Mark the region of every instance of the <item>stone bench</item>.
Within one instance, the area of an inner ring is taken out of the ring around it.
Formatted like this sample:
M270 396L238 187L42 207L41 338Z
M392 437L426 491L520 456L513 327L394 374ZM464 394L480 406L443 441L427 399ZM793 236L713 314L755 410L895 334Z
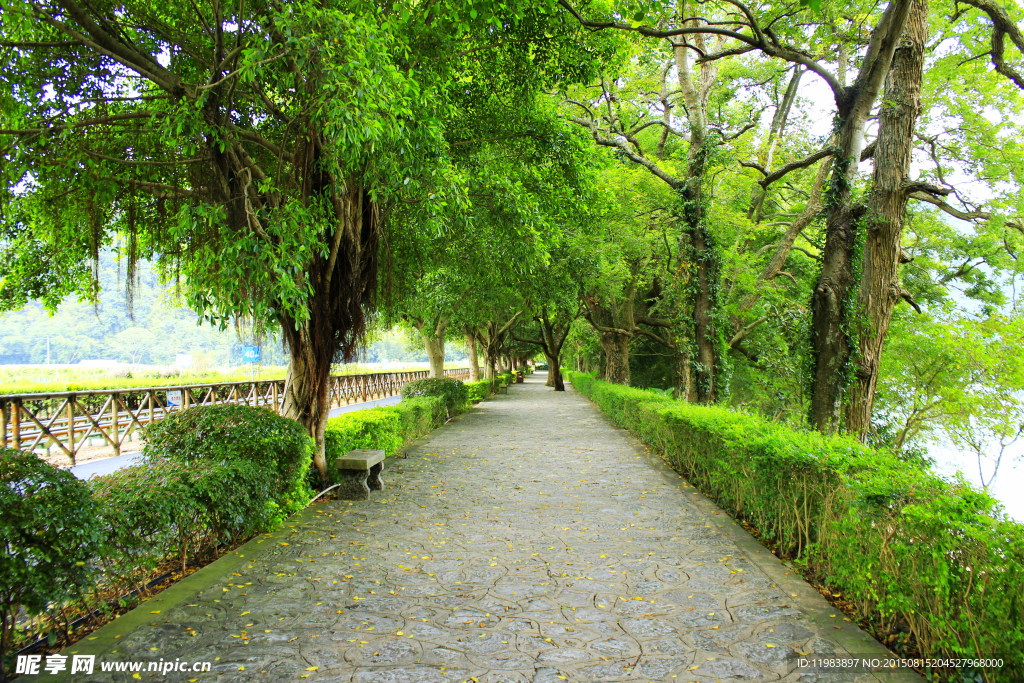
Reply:
M356 449L335 460L335 466L338 471L338 498L348 500L362 500L369 499L371 491L378 491L383 489L383 482L380 476L383 466L383 462L386 456L384 450Z

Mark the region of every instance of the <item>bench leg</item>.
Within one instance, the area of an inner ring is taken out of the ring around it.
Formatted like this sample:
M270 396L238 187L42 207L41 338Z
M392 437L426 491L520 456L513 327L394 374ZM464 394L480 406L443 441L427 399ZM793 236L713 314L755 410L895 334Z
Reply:
M369 489L375 491L383 490L384 484L382 477L380 476L383 469L383 462L372 465L367 478L367 484Z
M370 489L367 484L367 478L368 472L364 470L338 470L338 476L339 478L337 491L339 499L348 500L366 500L370 498Z

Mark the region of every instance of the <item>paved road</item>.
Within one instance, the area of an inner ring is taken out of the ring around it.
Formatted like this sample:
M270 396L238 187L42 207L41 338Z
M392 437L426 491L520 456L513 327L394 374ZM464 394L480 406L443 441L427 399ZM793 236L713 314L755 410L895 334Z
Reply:
M139 452L128 452L118 456L90 462L68 468L79 479L87 480L93 476L109 474L117 470L135 463L139 456ZM367 409L379 406L397 405L401 400L401 396L395 396L372 401L344 406L330 410L329 416L333 418L344 413Z
M322 503L295 519L280 533L253 542L238 551L229 568L193 575L168 602L153 601L97 633L98 643L81 643L104 659L213 661L212 674L168 674L166 681L324 681L354 683L537 683L627 681L856 681L861 675L796 671L798 653L827 654L878 647L714 507L579 394L550 392L536 375L435 432L402 459L387 460L384 495L371 501ZM73 680L128 681L129 674L100 674Z

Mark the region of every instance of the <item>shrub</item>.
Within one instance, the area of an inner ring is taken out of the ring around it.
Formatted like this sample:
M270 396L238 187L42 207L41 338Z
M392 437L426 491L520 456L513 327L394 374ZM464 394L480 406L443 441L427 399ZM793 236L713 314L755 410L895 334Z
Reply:
M443 398L449 414L453 415L463 411L468 400L468 389L462 381L448 377L439 377L411 381L402 388L402 394L403 398L434 396Z
M100 505L100 515L111 531L102 557L109 577L128 584L136 584L149 575L164 559L175 558L186 566L188 557L198 555L222 542L229 544L273 527L283 519L283 510L274 497L276 485L274 472L253 463L200 459L189 467L168 459L155 458L89 481L95 498Z
M275 526L290 514L304 507L312 496L307 479L315 445L302 426L267 410L235 405L199 406L176 412L147 428L142 463L90 480L90 485L110 534L102 555L109 581L133 584L145 578L163 561L174 557L185 566L188 558L222 543L232 543Z
M388 456L395 455L407 443L429 432L444 422L446 414L445 398L437 396L406 398L396 406L388 406L346 413L328 420L325 436L325 453L329 469L333 473L335 459L354 449L383 449Z
M145 459L153 461L163 459L189 468L205 462L224 463L242 469L253 466L264 473L270 485L267 497L275 516L282 519L305 506L311 497L308 481L308 473L315 447L305 428L297 422L277 415L269 410L238 405L196 406L174 412L162 421L155 423L146 430L146 445L143 452ZM213 513L220 519L235 513L226 510ZM217 507L220 503L212 498L205 497L210 506ZM245 472L240 475L246 478L255 476L255 472ZM201 495L201 488L193 488L197 496Z
M495 373L494 377L495 383L495 387L501 384L510 385L514 383L514 375L510 370L509 372L499 373Z
M468 394L468 400L471 402L476 402L487 398L492 392L492 383L488 380L481 380L479 381L466 383Z
M1024 668L1024 527L1006 519L996 501L961 480L949 482L883 451L872 449L850 438L799 431L721 407L691 405L637 389L606 383L582 373L569 373L574 388L593 399L613 420L662 452L669 463L729 512L754 523L767 538L779 543L781 554L795 556L808 570L837 589L874 623L903 624L913 635L922 654L931 657L1003 657L1007 666L995 672L995 680L1018 680Z
M96 568L92 561L105 537L102 522L96 517L96 503L90 498L88 486L68 471L53 467L33 454L0 448L0 591L0 679L4 678L4 659L11 652L16 618L21 608L30 613L43 613L51 604L60 605L84 592L91 584Z

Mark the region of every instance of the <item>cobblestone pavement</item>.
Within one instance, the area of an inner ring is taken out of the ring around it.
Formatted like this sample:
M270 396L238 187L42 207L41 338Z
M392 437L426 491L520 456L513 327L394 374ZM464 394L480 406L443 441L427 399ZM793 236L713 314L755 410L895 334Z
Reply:
M856 674L806 674L795 669L799 656L841 652L830 627L814 621L760 566L750 545L736 545L739 528L714 517L713 507L675 475L668 476L627 432L613 426L593 404L571 390L557 394L544 387L542 375L488 401L430 436L403 458L387 461L384 495L370 501L325 503L280 535L249 546L239 568L178 605L162 611L157 600L146 603L153 620L105 646L99 659L213 661L211 674L169 674L161 680L389 683L616 681L855 681ZM97 674L87 680L132 680L129 674Z

